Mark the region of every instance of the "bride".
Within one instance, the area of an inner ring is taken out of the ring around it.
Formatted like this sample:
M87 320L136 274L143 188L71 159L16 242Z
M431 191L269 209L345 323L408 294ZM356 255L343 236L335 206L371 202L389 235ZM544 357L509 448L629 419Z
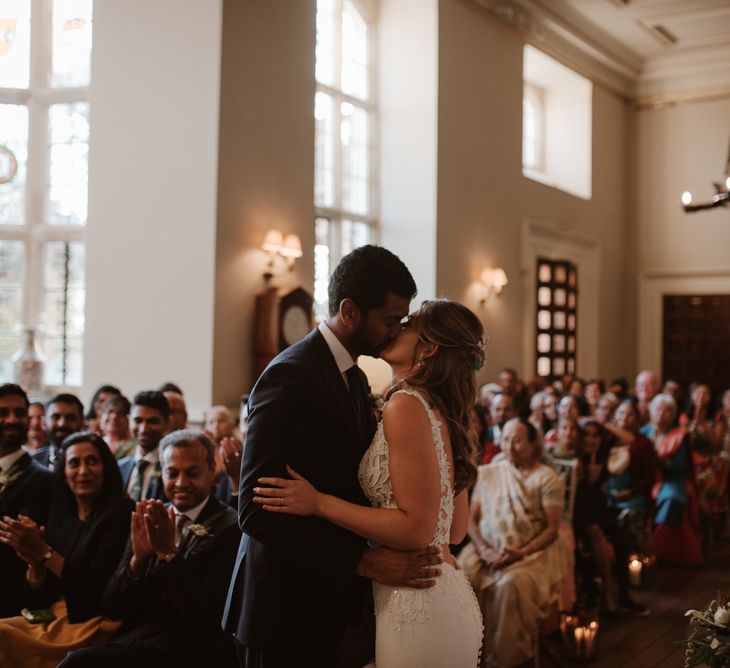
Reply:
M419 310L405 320L397 338L380 356L392 366L393 380L375 437L359 465L359 482L373 507L360 506L320 492L288 466L289 479L261 477L253 500L269 512L317 516L382 545L405 550L419 549L428 544L440 546L444 567L435 587L429 590L386 586L373 582L376 622L376 668L458 668L478 665L483 625L480 611L471 587L448 550L449 543L459 543L465 536L468 523L467 489L476 477L474 437L470 436L468 411L475 399L475 370L483 365L483 328L477 317L463 305L449 300L425 301Z

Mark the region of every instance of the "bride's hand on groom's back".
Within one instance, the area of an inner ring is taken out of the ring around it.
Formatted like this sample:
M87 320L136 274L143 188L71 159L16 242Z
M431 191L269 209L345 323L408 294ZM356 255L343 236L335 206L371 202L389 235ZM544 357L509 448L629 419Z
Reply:
M365 551L356 570L357 574L375 581L383 585L418 588L429 588L434 586L441 571L439 567L443 561L440 548L436 546L430 546L424 549L405 551L382 547Z
M287 465L287 471L293 479L287 479L275 477L263 477L258 479L259 486L253 489L254 495L253 499L254 503L261 505L263 509L272 512L302 515L317 515L319 511L319 502L320 494L308 481Z

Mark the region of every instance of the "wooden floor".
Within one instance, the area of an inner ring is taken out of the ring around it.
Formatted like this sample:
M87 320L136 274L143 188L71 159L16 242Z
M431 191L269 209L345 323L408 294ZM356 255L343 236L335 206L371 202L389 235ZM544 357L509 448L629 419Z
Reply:
M690 568L684 567L658 566L651 591L634 591L634 599L651 607L652 615L647 618L626 617L619 621L602 623L598 659L590 663L591 668L683 668L685 646L677 643L685 638L688 621L684 614L689 608L704 609L715 596L718 590L730 595L730 538L726 533L708 554L706 566ZM547 638L540 659L540 668L556 668L579 665L560 658L558 638Z

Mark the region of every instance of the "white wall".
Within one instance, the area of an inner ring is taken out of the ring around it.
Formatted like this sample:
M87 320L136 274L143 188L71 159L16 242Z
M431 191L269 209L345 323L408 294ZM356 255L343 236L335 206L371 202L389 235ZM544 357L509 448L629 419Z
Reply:
M195 418L212 400L214 253L215 247L220 54L222 0L124 0L95 2L92 66L90 163L86 322L83 400L87 400L100 383L117 384L129 396L141 389L153 389L169 379L180 384L186 395L190 414Z

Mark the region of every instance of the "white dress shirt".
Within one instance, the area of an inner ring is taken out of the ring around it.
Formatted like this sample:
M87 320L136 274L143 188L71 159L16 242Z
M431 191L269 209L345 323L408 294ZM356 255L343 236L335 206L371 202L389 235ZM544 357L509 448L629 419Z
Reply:
M137 479L137 464L139 460L144 459L150 463L143 472L143 480L141 488L141 499L145 498L151 479L155 473L156 465L159 460L159 448L157 447L145 454L138 445L134 457L133 468L128 483L127 492L131 495Z
M356 364L350 354L325 322L319 324L318 329L324 338L333 356L345 384L349 390L349 386L345 372Z

